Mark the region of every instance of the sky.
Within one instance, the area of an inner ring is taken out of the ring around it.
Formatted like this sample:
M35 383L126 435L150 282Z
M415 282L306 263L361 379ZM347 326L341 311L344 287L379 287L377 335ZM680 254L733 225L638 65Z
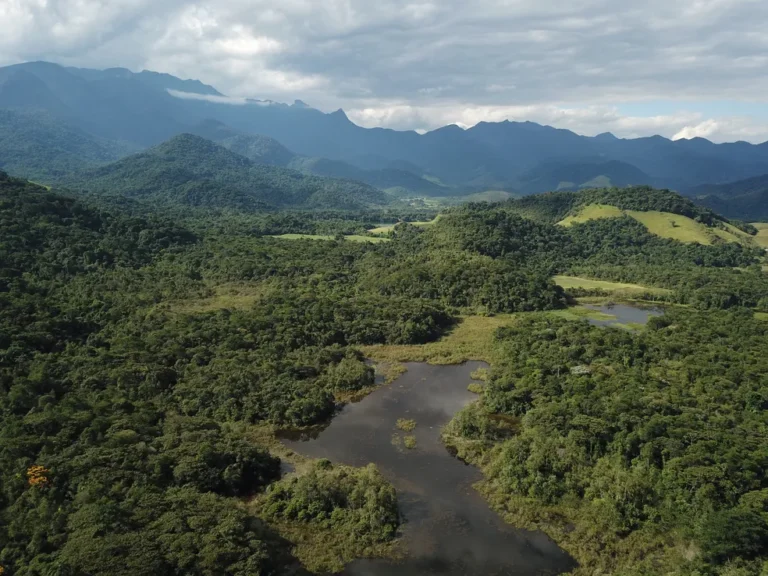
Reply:
M356 124L426 131L448 124L471 126L481 121L530 120L589 135L610 131L622 138L658 134L672 138L705 137L717 142L741 140L759 142L768 141L768 4L763 0L203 0L0 0L0 22L5 23L0 41L0 66L34 59L92 68L124 67L137 71L148 69L201 80L227 95L290 102L298 98L325 112L343 108Z

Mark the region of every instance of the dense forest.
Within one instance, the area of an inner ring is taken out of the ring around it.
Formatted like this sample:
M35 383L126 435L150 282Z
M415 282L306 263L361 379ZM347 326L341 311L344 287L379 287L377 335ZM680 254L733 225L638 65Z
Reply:
M257 163L203 138L190 134L182 134L156 147L95 169L83 171L61 179L60 182L70 187L105 194L134 198L164 207L182 205L255 211L270 208L296 206L306 208L362 208L386 205L390 200L383 192L370 186L350 180L323 178L272 165Z
M495 506L515 521L548 528L575 553L585 573L646 574L761 574L768 549L768 531L765 434L768 323L754 320L750 311L694 312L671 309L662 317L651 319L647 330L635 333L546 318L530 318L498 332L494 367L481 401L458 415L444 432L448 440L461 448L460 454L483 467L488 477L482 489Z
M412 345L436 341L469 315L518 314L520 323L497 334L497 359L482 400L452 424L488 475L487 496L501 511L523 498L531 515L562 514L577 527L572 534L559 536L584 566L627 573L646 555L693 574L717 573L731 559L752 575L766 551L764 425L766 324L759 324L750 309L768 309L768 284L757 251L741 244L688 245L654 236L631 218L598 220L563 228L551 221L522 218L516 204L476 204L450 209L428 227L409 224L435 215L401 208L311 211L204 210L172 192L164 209L120 199L61 193L0 173L0 565L5 575L214 575L287 574L329 567L300 565L275 527L290 524L343 536L361 554L395 538L400 522L394 490L376 469L352 470L319 461L302 476L280 479L280 460L272 443L275 431L327 423L342 402L374 385L374 372L357 347L372 344ZM671 288L669 299L682 305L638 333L605 330L536 314L566 308L574 298L551 280L560 273L577 273ZM395 224L385 243L345 241L344 235L365 233L384 222ZM690 206L669 192L652 192L642 206ZM649 552L695 544L694 560ZM336 240L280 240L272 234L331 234ZM570 208L599 192L551 196ZM174 187L163 180L153 184L162 195ZM179 151L161 152L185 160Z

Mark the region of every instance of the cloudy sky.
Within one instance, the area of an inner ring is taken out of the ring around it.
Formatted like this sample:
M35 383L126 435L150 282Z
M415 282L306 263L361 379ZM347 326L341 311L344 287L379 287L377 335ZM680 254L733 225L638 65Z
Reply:
M425 130L452 123L469 126L483 120L532 120L590 135L608 131L624 137L659 134L675 138L701 136L717 141L768 141L768 2L761 0L241 0L0 0L0 65L39 59L70 65L99 68L121 66L136 70L149 69L202 80L229 95L288 101L300 99L327 112L341 107L360 125Z

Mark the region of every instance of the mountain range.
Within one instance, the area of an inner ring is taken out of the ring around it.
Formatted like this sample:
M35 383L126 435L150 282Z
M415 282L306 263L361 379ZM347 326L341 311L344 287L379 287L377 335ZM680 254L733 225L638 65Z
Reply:
M482 122L467 130L451 125L426 133L360 127L351 122L344 112L323 113L298 100L289 105L266 101L228 98L212 87L200 82L147 71L137 73L121 68L94 70L67 67L45 62L32 62L0 68L0 168L19 175L53 182L79 171L87 171L186 133L199 135L255 162L328 177L354 179L398 196L456 196L489 190L502 190L521 195L560 189L571 190L595 186L650 185L675 189L698 196L696 186L726 183L768 174L768 143L756 145L744 142L716 144L701 138L674 141L658 136L625 140L608 133L590 137L530 122Z

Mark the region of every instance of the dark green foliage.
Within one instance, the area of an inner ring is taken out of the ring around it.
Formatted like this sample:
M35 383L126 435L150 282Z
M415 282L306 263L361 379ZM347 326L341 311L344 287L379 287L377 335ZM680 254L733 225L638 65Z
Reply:
M31 112L19 110L0 109L0 169L16 175L47 182L55 181L73 172L114 161L137 149L126 144L100 139L38 110Z
M521 429L513 439L496 438L468 416L453 429L467 438L500 442L489 468L492 482L506 493L532 498L551 505L571 506L577 497L585 509L578 515L588 519L590 506L599 507L613 540L641 530L646 535L676 533L699 544L703 559L716 564L732 558L749 558L768 553L768 528L759 496L768 487L765 407L768 361L763 351L768 337L768 324L752 320L750 311L695 313L670 309L663 317L652 319L646 332L631 333L541 317L525 319L498 332L499 353L481 405L487 414L520 419Z
M310 176L284 168L255 163L208 140L188 134L182 134L159 146L95 170L85 172L64 180L68 186L87 189L93 192L131 197L162 205L182 205L237 209L251 211L272 207L294 206L353 209L386 204L389 200L382 192L361 183Z
M621 202L622 191L586 191L579 194L560 193L540 196L542 204L524 200L493 205L473 204L450 210L425 234L429 245L451 252L466 251L494 258L493 267L502 268L505 262L513 265L517 274L527 268L529 280L542 273L542 278L561 273L668 288L675 291L669 300L702 308L759 307L768 290L768 280L758 267L752 268L760 255L759 251L736 243L725 243L709 246L682 243L653 235L640 223L629 217L593 220L566 228L545 222L549 219L556 221L582 201L589 203L609 200L591 196L616 193L615 202ZM653 192L644 207L663 210L663 202L670 201L669 209L687 210L686 206L674 208L680 197L666 192ZM526 211L541 208L545 211L532 221L517 214L520 205L527 206ZM444 255L436 264L423 262L435 271L456 256ZM537 309L548 308L542 301L533 306ZM738 266L748 271L734 270ZM412 270L419 270L416 262Z

